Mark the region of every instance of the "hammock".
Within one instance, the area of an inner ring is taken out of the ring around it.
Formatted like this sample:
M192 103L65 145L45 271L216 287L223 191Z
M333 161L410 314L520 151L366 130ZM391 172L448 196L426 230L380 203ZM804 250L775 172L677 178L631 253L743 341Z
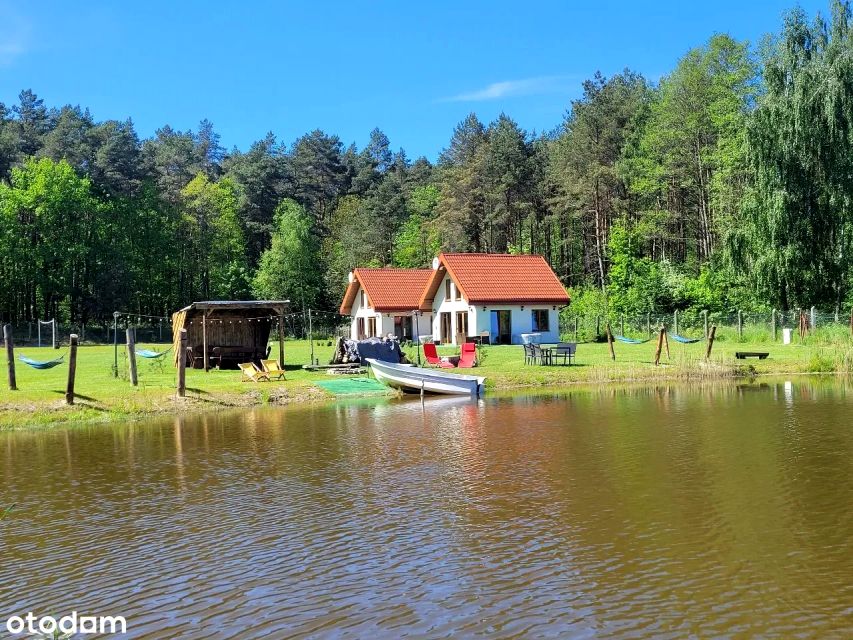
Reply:
M156 359L162 357L172 349L170 346L166 351L160 352L144 349L139 349L135 350L135 354L148 359Z
M615 339L628 344L643 344L649 342L651 338L644 339L644 340L632 338L627 337L619 335L614 336Z
M701 342L705 338L689 338L675 334L668 334L672 339L680 343L687 344L691 344Z
M43 370L50 369L62 363L64 358L64 354L58 358L50 361L37 361L23 356L19 356L19 360L31 367L36 369Z

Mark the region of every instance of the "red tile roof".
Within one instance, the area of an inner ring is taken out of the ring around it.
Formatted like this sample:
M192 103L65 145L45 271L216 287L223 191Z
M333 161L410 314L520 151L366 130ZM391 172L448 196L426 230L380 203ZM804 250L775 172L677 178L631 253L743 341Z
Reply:
M429 310L446 271L457 285L465 299L471 304L537 304L567 305L570 300L565 288L542 256L535 255L481 254L444 253L439 256L439 268L435 271L420 300L420 309Z
M353 277L347 288L340 310L341 315L350 315L359 286L365 290L371 307L379 312L396 311L410 311L418 309L420 298L433 273L432 269L370 268L358 268L353 271Z

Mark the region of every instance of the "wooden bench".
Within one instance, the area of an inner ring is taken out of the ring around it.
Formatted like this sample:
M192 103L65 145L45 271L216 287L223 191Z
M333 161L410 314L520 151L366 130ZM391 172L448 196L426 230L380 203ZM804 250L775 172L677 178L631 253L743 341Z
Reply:
M236 369L240 363L254 362L257 361L265 355L255 350L250 350L244 347L236 346L215 346L210 349L209 361L211 366L216 366L220 369Z
M740 351L735 353L736 359L757 358L761 360L765 359L769 356L769 352L742 352Z

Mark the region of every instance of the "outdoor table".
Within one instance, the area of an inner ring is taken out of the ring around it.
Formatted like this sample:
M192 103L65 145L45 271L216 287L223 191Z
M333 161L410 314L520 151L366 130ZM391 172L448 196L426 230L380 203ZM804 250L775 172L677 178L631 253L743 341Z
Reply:
M538 345L542 355L540 363L544 365L548 365L550 366L553 362L553 352L557 349L557 345Z
M541 364L551 366L555 364L556 358L561 356L563 352L562 352L559 344L554 344L550 345L539 345L542 355ZM566 356L564 360L563 365L571 364L570 357Z

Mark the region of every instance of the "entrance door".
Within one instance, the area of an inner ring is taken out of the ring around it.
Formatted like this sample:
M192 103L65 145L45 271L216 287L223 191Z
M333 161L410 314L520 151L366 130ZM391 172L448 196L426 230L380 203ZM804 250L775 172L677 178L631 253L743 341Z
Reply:
M448 312L442 312L440 315L440 340L442 344L448 344L452 343L452 335L451 314Z
M408 340L412 340L413 336L412 327L412 318L405 316L394 316L394 326L395 336L401 341Z
M508 310L496 310L491 312L491 333L494 339L497 344L511 344L512 339L511 320L511 312Z
M457 344L462 344L467 340L468 332L468 311L461 311L456 313L456 330Z

